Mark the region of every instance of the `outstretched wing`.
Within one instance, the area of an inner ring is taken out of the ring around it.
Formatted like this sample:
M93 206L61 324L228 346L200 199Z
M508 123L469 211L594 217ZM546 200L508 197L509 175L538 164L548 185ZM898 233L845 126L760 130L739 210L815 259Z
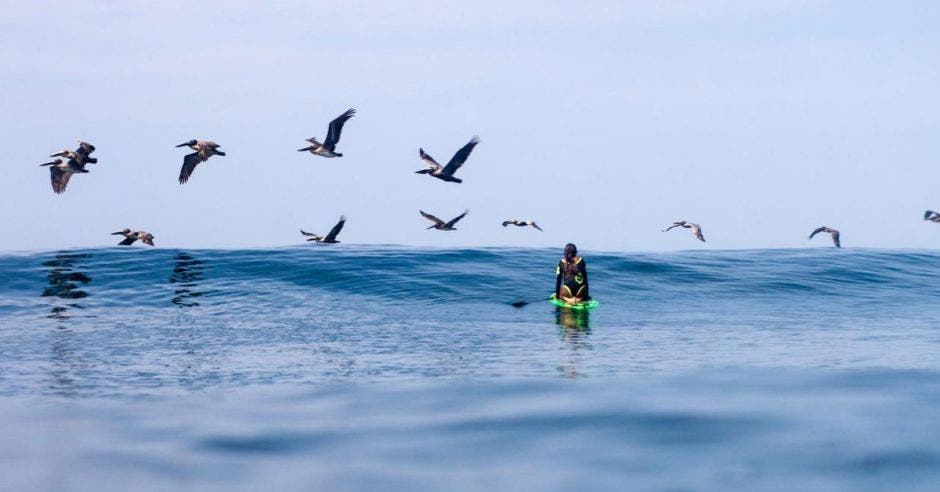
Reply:
M534 228L540 231L544 231L534 222L531 222L530 225Z
M332 152L335 148L335 145L339 142L342 129L345 122L355 115L355 109L351 108L330 122L327 136L323 145Z
M475 135L468 143L455 153L455 154L444 168L442 173L448 175L453 175L464 163L468 158L473 149L479 142L479 138Z
M154 237L152 234L148 233L141 237L142 242L146 244L151 246L155 246L153 241Z
M58 194L64 193L72 173L68 173L64 172L57 167L51 167L50 170L51 182L54 192Z
M423 149L419 148L419 156L422 161L428 166L428 169L419 171L416 173L422 173L433 172L439 170L443 167L437 162L428 154L423 151Z
M433 222L438 226L443 226L444 222L440 219L435 216L432 215L419 210L420 214L427 219Z
M346 220L345 216L341 216L338 222L329 232L324 239L324 242L333 242L342 229L344 225Z
M187 182L196 167L201 161L198 151L193 153L188 154L184 157L184 161L179 176L179 183L183 184Z
M826 227L824 226L823 226L816 229L810 234L809 239L811 239L817 234L821 232L825 231Z
M303 235L308 237L307 241L319 241L323 238L317 234L311 233L300 229L300 231Z
M511 224L512 224L516 223L512 220L506 220L502 222L502 226L505 227Z
M924 214L924 219L926 220L930 218L932 216L937 214L937 213L931 210L926 210Z
M460 220L469 213L469 210L465 210L463 213L447 222L444 227L451 227L453 226Z
M119 243L117 244L120 245L130 245L134 243L137 239L137 237L135 236L131 236L127 237Z
M78 153L87 156L91 153L95 151L95 146L87 142L78 139L79 147L76 151Z
M700 226L696 224L690 224L690 226L692 230L693 235L698 239L703 242L705 242L705 239L701 230Z
M835 230L831 230L831 234L833 242L835 246L841 248L840 238L840 234L839 231Z

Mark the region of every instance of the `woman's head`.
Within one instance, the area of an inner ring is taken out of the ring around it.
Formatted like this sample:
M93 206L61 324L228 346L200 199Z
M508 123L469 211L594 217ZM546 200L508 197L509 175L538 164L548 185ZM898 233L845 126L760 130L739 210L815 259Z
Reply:
M567 260L572 260L577 254L577 247L572 243L567 243L564 249L564 255Z

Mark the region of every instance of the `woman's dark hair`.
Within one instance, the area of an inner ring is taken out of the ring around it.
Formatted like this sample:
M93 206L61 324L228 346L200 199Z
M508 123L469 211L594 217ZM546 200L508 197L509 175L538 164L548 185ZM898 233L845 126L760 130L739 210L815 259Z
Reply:
M578 272L574 259L577 255L577 247L572 243L567 243L564 249L564 269L566 278L576 275Z

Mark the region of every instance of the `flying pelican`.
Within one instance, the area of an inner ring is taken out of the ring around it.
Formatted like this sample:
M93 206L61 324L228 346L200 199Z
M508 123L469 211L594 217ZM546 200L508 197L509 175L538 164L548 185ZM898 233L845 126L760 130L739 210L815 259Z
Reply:
M83 165L72 159L64 162L61 158L56 160L39 165L42 166L50 166L50 174L52 187L55 193L59 194L63 193L72 174L79 173L89 173Z
M426 229L432 229L432 228L444 231L450 231L457 230L454 226L456 223L469 213L469 210L466 210L461 214L447 222L446 223L440 219L432 215L419 210L420 214L427 219L435 223Z
M343 215L326 236L322 236L301 230L300 231L303 235L308 237L307 241L314 241L320 243L337 243L341 242L335 239L345 225L346 217Z
M924 220L928 220L932 222L939 223L940 223L940 213L930 210L926 210L924 214Z
M184 157L184 161L179 176L179 183L182 184L186 183L197 165L201 162L205 162L213 155L226 156L225 152L218 150L219 145L210 141L206 141L190 140L175 147L189 147L196 152L188 154Z
M462 180L453 176L453 175L465 162L474 148L479 142L479 138L475 135L471 140L455 153L446 166L442 166L438 163L428 154L419 147L419 158L427 164L428 168L417 171L414 173L424 174L428 174L433 177L450 182L461 183Z
M339 142L343 126L345 122L356 114L356 110L351 108L330 122L326 139L322 144L314 137L306 139L312 145L298 150L299 152L308 151L313 154L328 158L339 157L343 157L342 153L335 152L335 145Z
M121 231L110 233L113 235L122 235L126 238L117 245L127 246L132 244L139 239L145 244L152 246L155 246L153 241L154 237L152 234L145 231L132 231L126 228Z
M835 246L841 248L840 239L840 235L839 231L825 226L823 226L816 229L810 234L809 239L812 239L817 233L824 232L829 233Z
M522 227L527 226L531 226L537 230L542 231L542 229L533 221L521 221L517 219L513 219L511 220L506 220L502 222L503 227L510 225L514 225Z
M65 157L70 160L74 160L78 164L82 166L89 164L93 164L99 161L95 158L89 156L96 149L92 144L79 140L78 139L79 147L74 151L66 149L54 154L50 155L50 157Z
M662 232L666 232L676 227L680 227L687 228L691 229L692 235L701 241L705 243L705 239L702 233L701 227L698 224L690 223L686 221L677 221L670 226L662 230Z

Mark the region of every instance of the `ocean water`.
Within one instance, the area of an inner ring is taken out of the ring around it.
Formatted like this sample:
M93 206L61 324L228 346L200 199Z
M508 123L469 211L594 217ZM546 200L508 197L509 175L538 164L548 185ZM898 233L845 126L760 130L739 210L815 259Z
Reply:
M178 250L154 248L113 248L0 255L0 490L940 490L940 251L820 249L681 252L657 254L585 252L592 292L602 305L587 314L570 314L547 303L560 250L496 248L457 250L379 246L314 246L260 250Z

